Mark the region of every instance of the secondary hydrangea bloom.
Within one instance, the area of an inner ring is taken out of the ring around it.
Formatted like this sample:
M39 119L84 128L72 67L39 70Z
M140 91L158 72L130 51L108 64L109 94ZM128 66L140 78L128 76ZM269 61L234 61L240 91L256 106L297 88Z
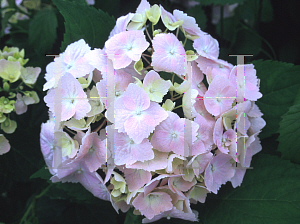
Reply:
M54 111L54 103L55 91L62 94L62 122L65 128L74 131L74 137L61 130L54 130L55 126L53 117L43 125L41 131L41 148L46 162L52 175L52 182L79 182L96 197L110 201L115 209L126 213L132 207L134 215L144 215L142 223L149 223L164 218L177 218L198 222L198 212L191 209L191 203L205 203L207 194L212 193L217 194L221 185L229 181L236 187L241 185L246 172L245 168L250 167L252 156L262 150L258 136L265 123L262 114L254 101L261 97L259 90L259 82L253 65L235 66L219 58L219 45L216 39L200 30L194 18L177 9L172 13L157 5L151 6L147 0L142 0L135 14L131 13L119 18L103 49L88 49L82 58L93 70L81 77L75 77L66 71L61 79L63 90L49 84L49 77L59 73L63 67L56 68L55 64L62 59L58 58L47 66L46 80L50 89L45 99L50 111ZM185 41L182 36L193 42L193 49L185 50ZM59 167L53 167L57 162L56 153L61 151L63 156ZM165 26L166 30L155 29L160 19ZM245 87L239 72L245 68ZM243 92L247 93L245 99L237 98L237 92L240 96ZM8 122L6 117L0 114L0 121Z

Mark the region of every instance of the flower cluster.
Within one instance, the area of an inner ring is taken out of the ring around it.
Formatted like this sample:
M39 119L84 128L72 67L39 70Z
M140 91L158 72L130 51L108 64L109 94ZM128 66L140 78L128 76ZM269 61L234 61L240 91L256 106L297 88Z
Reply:
M0 79L2 84L2 88L0 87L1 94L0 101L0 118L1 128L5 133L10 134L14 132L17 127L16 121L10 119L10 113L14 112L19 115L25 113L28 105L33 104L39 103L39 97L35 91L28 91L24 89L24 83L27 87L32 88L36 81L41 71L40 67L23 67L28 61L28 59L24 59L25 54L24 49L20 51L17 47L5 47L2 51L0 49ZM0 142L1 145L0 150L0 155L5 153L9 151L10 147L7 141L3 135L1 135Z
M174 217L197 222L197 211L192 210L190 204L199 202L204 203L208 192L217 193L221 185L230 181L234 187L241 185L246 169L250 164L252 156L261 150L258 134L265 125L262 114L254 102L263 95L259 92L259 82L253 64L235 66L218 58L219 54L219 46L217 40L201 30L194 19L181 11L175 9L172 14L159 5L151 6L146 0L142 0L135 13L130 13L118 19L103 49L93 49L82 39L69 45L64 52L54 59L46 68L44 91L48 90L44 100L49 108L50 119L42 125L40 137L42 153L52 175L52 182L79 182L96 197L110 201L115 209L126 212L130 207L134 207L134 214L145 216L143 223L153 222L163 217ZM184 50L186 40L192 41L194 50ZM166 31L154 28L163 24ZM185 38L184 43L179 40L180 34ZM175 82L173 77L178 77L181 83ZM168 78L163 79L161 74ZM148 32L152 29L152 35Z

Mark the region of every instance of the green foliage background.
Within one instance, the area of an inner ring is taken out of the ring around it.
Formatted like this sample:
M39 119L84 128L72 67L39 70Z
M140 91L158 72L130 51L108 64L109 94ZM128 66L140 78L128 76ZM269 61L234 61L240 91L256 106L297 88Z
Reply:
M149 0L150 4L161 4L169 11L179 9L195 17L201 29L207 32L220 42L220 58L236 65L236 58L227 56L230 54L253 54L253 57L246 57L246 62L255 64L263 96L257 103L264 115L267 124L259 136L263 147L261 152L254 156L251 164L254 169L247 171L242 186L234 189L229 183L222 187L217 195L209 194L204 204L191 205L199 212L199 223L299 223L300 215L300 135L300 46L299 38L300 24L299 14L300 2L296 0L197 0L202 3L188 8L188 1ZM117 223L136 224L141 223L141 217L133 215L131 210L126 214L117 214L110 203L96 198L79 184L59 183L54 184L49 181L50 175L46 169L39 145L39 136L41 123L47 120L47 109L43 100L38 104L30 106L27 113L12 118L19 124L15 134L6 135L12 147L10 152L0 157L0 223L43 223L47 224L62 223ZM92 48L102 48L117 18L130 12L134 12L139 3L139 0L123 1L125 0L96 1L95 6L88 6L84 0L42 0L42 9L29 11L31 19L12 24L11 34L6 35L4 31L9 18L16 9L1 19L0 48L7 46L14 46L25 49L26 58L31 59L26 66L37 66L43 69L35 87L41 100L45 94L42 90L46 65L54 59L44 54L58 54L63 51L67 45L81 38L85 39ZM219 6L220 14L228 2L230 4L239 3L232 17L221 19L216 25L211 22L213 5ZM163 219L154 223L190 223L190 222L174 219ZM9 0L10 7L14 8L14 1ZM191 47L192 42L187 42L187 48Z

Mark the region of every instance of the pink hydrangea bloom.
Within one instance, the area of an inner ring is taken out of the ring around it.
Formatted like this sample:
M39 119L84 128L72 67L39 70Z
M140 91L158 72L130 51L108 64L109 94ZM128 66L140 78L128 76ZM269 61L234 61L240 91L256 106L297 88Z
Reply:
M206 76L207 80L209 84L211 83L215 76L222 76L228 79L231 71L233 67L234 66L224 60L218 59L209 59L205 57L201 56L199 56L198 59L194 60L198 63L197 65Z
M182 29L183 27L184 31L191 35L195 35L196 36L201 34L205 32L201 31L197 24L195 19L193 17L189 16L185 13L179 10L174 10L173 13L174 16L177 21L183 20Z
M154 154L154 158L149 160L146 160L142 162L138 161L131 165L126 165L127 168L138 169L142 169L148 171L153 171L157 170L164 169L167 167L168 161L168 153L158 151L158 150L153 149Z
M211 160L213 156L214 155L210 152L206 152L208 153L204 153L193 156L191 160L189 162L187 166L189 167L190 165L193 169L194 173L195 174L197 178L199 175L200 174L204 172L208 164Z
M10 146L9 141L5 138L3 134L0 134L0 155L2 155L8 152L9 152L10 148Z
M68 73L77 78L82 77L88 74L94 70L94 67L88 63L87 59L84 56L90 51L90 47L85 42L82 38L80 40L73 43L69 45L66 49L64 53L60 54L60 56L55 58L53 63L49 64L46 69L47 73L45 77L47 81L44 85L44 91L53 87L55 87L55 76L61 77Z
M130 83L127 89L122 96L115 101L115 128L120 132L126 132L131 139L138 144L142 142L145 137L146 139L149 135L155 128L158 124L167 118L168 114L160 105L154 102L150 102L149 96L147 94L143 89L132 83Z
M230 163L231 157L232 156L221 153L214 157L213 158L210 162L205 170L204 181L205 179L205 184L208 190L211 191L216 194L221 185L226 183L226 182L231 180L231 179L234 175L235 171L232 167L232 164Z
M182 45L179 41L174 34L170 33L166 34L162 33L163 34L158 34L154 37L152 42L154 51L152 57L152 61L151 65L153 66L154 70L158 71L173 72L178 75L184 76L185 75L185 71L184 62L186 58L186 54L184 49Z
M128 186L128 190L131 192L136 190L142 187L150 181L152 176L150 172L142 169L124 169L125 179Z
M212 122L207 121L205 118L198 114L195 119L194 121L199 125L199 128L197 132L196 139L193 144L192 147L192 155L195 155L200 153L204 153L211 150L212 149L213 141L213 129Z
M108 78L107 77L107 55L105 51L105 49L99 49L95 48L97 49L92 50L86 54L85 54L84 58L85 57L89 64L95 68L99 71L100 71L103 78L104 79Z
M244 101L244 98L253 101L257 101L260 97L261 99L262 95L259 91L259 80L258 80L256 75L256 71L253 64L248 64L244 65L238 65L233 68L231 72L229 77L231 85L236 88L237 93L237 98L238 102L240 102ZM238 68L242 68L244 76L238 76L237 73Z
M172 209L173 205L171 201L172 201L170 195L164 192L153 192L144 197L144 193L140 193L133 201L132 203L135 208L141 212L141 214L145 216L146 218L151 219L156 215L160 214L162 212L167 211Z
M138 161L144 162L146 160L152 160L154 157L154 153L152 149L152 146L147 138L143 139L143 141L139 144L135 143L126 133L118 133L116 129L115 134L115 156L114 161L116 165L122 165L126 164L126 168L127 166L132 164Z
M200 38L195 39L193 45L199 55L210 59L217 59L219 55L219 44L217 40L215 39L210 35L206 34L207 35L200 35Z
M62 101L61 102L62 107L61 116L61 121L65 121L73 117L76 119L80 119L84 117L91 109L91 107L88 101L86 93L83 90L80 84L73 76L69 74L65 74L61 79L61 86L64 88L60 88ZM50 89L47 94L44 98L44 100L52 113L55 113L55 89Z
M79 149L79 151L75 159L75 161L79 161L80 160L85 162L87 167L90 172L96 171L101 165L105 164L107 156L106 149L106 147L103 141L101 141L101 140L96 132L90 132L90 128L86 133L85 135L82 139L82 144Z
M123 70L115 70L114 75L115 93L115 97L117 98L121 96L126 90L129 84L132 83L132 76L128 73ZM106 108L107 108L107 98L106 100L108 90L107 89L107 79L103 79L98 83L96 85L100 98L101 96L101 101L104 103Z
M185 180L181 177L170 177L168 180L168 185L170 189L173 193L175 193L184 198L186 198L186 196L181 192L187 192L190 188L196 184L194 181L190 182Z
M127 26L130 21L134 15L134 13L128 13L127 15L119 17L116 22L116 24L112 31L110 32L110 36L107 38L109 39L115 35L124 31L126 31Z
M191 86L192 88L197 90L198 91L198 95L203 96L207 90L207 89L203 82L202 83L204 76L202 72L197 65L197 64L194 60L192 63L192 79Z
M177 154L182 155L183 157L184 153L185 144L187 149L189 147L188 143L184 138L185 124L185 120L184 118L180 118L177 114L174 113L169 111L168 114L168 118L159 125L157 126L153 135L151 139L151 143L155 149L156 149L163 152L168 152L172 151ZM194 122L192 122L192 129L190 134L192 137L192 141L193 143L196 139L196 135L199 125Z
M162 21L165 26L165 27L169 27L167 28L172 31L176 29L176 26L172 27L171 25L170 27L170 23L173 23L177 21L177 19L169 12L164 9L163 6L160 5L161 17Z
M231 149L230 151L235 151L236 147L237 134L233 129L229 129L227 130L223 133L223 124L222 117L221 117L219 118L218 118L215 125L214 130L213 136L214 142L218 147L219 150L223 153L227 154L229 151L229 149Z
M183 211L178 210L176 207L173 207L172 209L161 213L155 216L151 219L145 218L142 220L142 223L150 223L162 219L160 218L165 218L169 219L172 218L176 218L190 221L194 222L198 221L198 212L197 214L194 210L192 213L186 213Z
M113 60L113 65L115 69L119 69L124 68L129 65L132 61L136 61L140 60L142 53L148 48L149 44L146 40L145 36L143 31L137 30L131 31L124 31L120 33L115 35L108 40L107 40L105 44L106 50L105 50L109 59Z
M229 80L221 76L216 76L213 80L204 96L204 103L206 108L208 112L215 116L217 116L229 109L230 109L235 99L235 89L230 85Z
M34 104L35 102L35 100L31 97L25 95L23 96L19 93L17 93L16 98L17 98L15 102L15 108L16 114L20 115L21 114L25 113L27 110L27 105Z

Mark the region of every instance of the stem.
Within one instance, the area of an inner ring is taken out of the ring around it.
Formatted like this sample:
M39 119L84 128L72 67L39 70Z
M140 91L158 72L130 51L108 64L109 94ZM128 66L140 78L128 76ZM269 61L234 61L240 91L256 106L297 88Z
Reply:
M148 60L143 54L142 57L148 64L149 66L151 64Z
M185 48L186 40L187 42L187 37L185 37L185 40L183 45Z
M183 106L181 105L178 106L174 108L173 109L172 111L181 107Z
M152 42L152 40L148 31L146 25L144 25L146 33L151 42Z
M154 24L152 22L152 35L153 37L154 29Z
M143 56L151 58L151 55L146 54L142 54Z
M27 223L27 217L31 211L34 215L35 213L35 206L36 200L42 197L49 189L52 185L53 184L49 184L47 188L46 188L38 195L34 197L30 205L29 206L21 219L20 224L25 223Z
M104 125L107 121L105 118L104 120L99 127L92 131L94 132L98 132Z
M182 97L184 95L180 95L180 96L175 98L171 98L171 101L174 101Z
M172 78L172 83L174 86L174 79L175 73L173 73ZM175 91L171 91L171 98L173 98L173 92Z
M176 33L176 38L178 38L179 31L179 27L178 26Z
M76 132L74 132L65 126L65 128L64 126L65 130L71 134L77 135L76 134Z

